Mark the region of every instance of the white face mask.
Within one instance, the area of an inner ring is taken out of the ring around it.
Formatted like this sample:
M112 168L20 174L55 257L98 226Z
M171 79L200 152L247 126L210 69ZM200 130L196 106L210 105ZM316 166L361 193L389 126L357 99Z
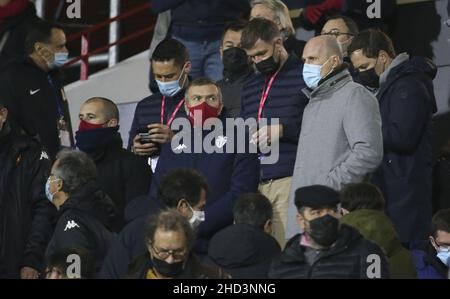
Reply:
M439 247L437 251L437 256L442 262L444 264L448 267L450 267L450 247L447 248Z
M205 221L205 212L203 211L197 211L195 210L188 204L193 214L191 218L190 217L189 222L194 229L198 227L201 223Z

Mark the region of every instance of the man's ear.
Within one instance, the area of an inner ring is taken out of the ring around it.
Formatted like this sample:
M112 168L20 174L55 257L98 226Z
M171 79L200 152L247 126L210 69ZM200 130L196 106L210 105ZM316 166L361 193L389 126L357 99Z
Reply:
M118 120L115 118L113 118L109 120L107 124L107 127L117 127L118 125Z
M302 230L304 230L305 227L304 218L303 216L299 211L296 216L296 220L298 225L301 229Z
M188 60L185 64L184 69L186 74L189 74L191 71L192 67L192 63Z
M429 238L429 240L433 247L434 247L437 251L438 247L435 240L433 236L430 235Z
M268 219L264 225L264 232L269 233L267 234L272 234L272 220L270 219Z

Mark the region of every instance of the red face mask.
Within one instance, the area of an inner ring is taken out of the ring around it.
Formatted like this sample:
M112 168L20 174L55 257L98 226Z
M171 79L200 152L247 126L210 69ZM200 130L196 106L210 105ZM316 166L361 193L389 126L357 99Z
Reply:
M208 118L217 118L219 115L219 107L213 107L209 105L205 102L201 104L193 107L188 107L189 113L189 119L194 126L202 126Z
M83 120L80 121L78 132L82 132L95 129L101 129L106 124L92 124L87 122Z

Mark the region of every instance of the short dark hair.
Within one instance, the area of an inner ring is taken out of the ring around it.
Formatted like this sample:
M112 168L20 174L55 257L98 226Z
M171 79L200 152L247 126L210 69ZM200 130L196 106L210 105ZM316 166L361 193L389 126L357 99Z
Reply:
M246 224L254 226L263 229L266 222L273 218L273 212L271 204L268 199L264 195L257 193L249 193L247 194L241 195L235 203L233 208L233 212L234 220L236 224Z
M151 61L164 62L169 61L173 59L176 66L182 68L185 63L189 60L189 56L187 48L179 41L172 38L166 38L157 45L151 57Z
M165 231L181 231L185 235L187 242L187 248L190 250L193 246L195 239L195 234L190 224L187 219L174 209L169 209L156 214L149 217L146 222L144 232L145 240L146 244L153 243L155 234L158 229Z
M192 87L198 86L213 85L217 87L219 94L219 96L222 100L222 96L221 89L217 82L209 78L205 77L199 77L190 82L190 83L186 89L185 94L186 99L187 97L189 92Z
M238 32L239 31L243 31L247 25L248 21L241 19L239 19L234 21L226 23L225 27L223 31L222 39L222 43L227 32L230 31Z
M104 105L105 109L103 111L107 119L109 119L116 118L119 122L119 111L117 106L112 100L102 97L93 97L89 99L84 103L100 102Z
M64 30L61 26L50 22L44 21L35 21L27 33L25 41L25 50L27 55L31 55L35 50L34 46L37 42L46 43L46 44L50 43L52 34L52 29L57 29Z
M80 188L87 183L97 179L97 171L96 166L92 159L83 151L66 149L59 152L56 157L58 163L53 174L56 177L63 181L62 191L63 191L69 194Z
M348 28L349 32L347 33L353 34L351 35L355 36L359 33L359 29L358 26L355 21L351 18L347 16L343 15L334 15L327 19L327 21L334 20L339 20L339 19L343 20L343 21Z
M364 55L369 58L375 58L379 56L379 51L383 50L393 59L396 55L395 50L392 41L386 34L381 31L377 29L366 29L368 30L361 31L358 35L354 37L348 49L349 56L350 55L357 50L361 50Z
M368 183L356 183L354 184L349 184L342 189L341 194L341 206L350 212L361 209L369 209L383 211L384 209L385 201L382 193L378 187L372 184Z
M80 259L81 263L80 267L81 273L81 279L93 279L95 275L95 263L93 258L86 249L79 247L75 247L71 248L65 248L55 252L47 258L46 262L46 266L50 271L54 268L59 270L67 276L67 269L70 263L67 260L70 255L77 255Z
M185 199L192 207L198 204L200 199L201 191L204 190L208 193L208 185L206 180L198 171L191 169L178 169L170 172L163 177L158 192L158 197L170 208L176 208L180 199Z
M282 36L276 24L272 21L261 18L255 18L248 22L247 26L243 30L241 38L241 47L244 49L251 49L256 43L260 39L265 42L270 43L276 38Z
M442 209L444 210L440 210L433 216L431 226L432 237L436 237L437 233L438 230L444 231L448 233L450 233L450 209Z

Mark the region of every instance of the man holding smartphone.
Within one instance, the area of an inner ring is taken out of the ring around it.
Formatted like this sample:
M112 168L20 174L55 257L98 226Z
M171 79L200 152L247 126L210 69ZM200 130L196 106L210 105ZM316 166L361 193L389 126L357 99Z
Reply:
M152 70L160 91L144 99L138 103L130 132L128 148L132 150L136 155L150 157L153 171L154 171L159 153L160 145L171 141L174 134L169 127L175 118L182 117L186 117L185 113L183 109L185 88L189 83L189 73L191 69L191 63L189 60L188 52L184 45L174 39L168 38L160 43L156 48L152 56L151 61Z

